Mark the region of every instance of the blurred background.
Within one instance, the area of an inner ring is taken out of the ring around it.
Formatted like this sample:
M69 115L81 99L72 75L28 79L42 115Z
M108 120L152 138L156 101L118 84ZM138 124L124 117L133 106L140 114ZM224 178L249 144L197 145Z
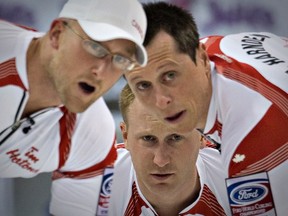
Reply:
M202 37L213 34L222 35L246 31L268 31L279 35L288 37L288 17L287 12L288 4L288 0L240 0L165 0L182 7L192 12L199 29L200 36ZM0 216L44 216L49 215L48 210L50 195L50 174L41 174L36 177L31 179L15 178L17 179L0 179ZM48 31L51 21L57 17L66 0L0 0L0 19L4 19L15 23L29 26L44 32ZM118 142L122 141L118 125L122 119L119 113L118 102L118 97L121 89L126 83L125 79L120 79L118 83L104 96L107 103L113 114L117 128ZM141 0L142 3L151 2L148 0ZM0 103L5 103L5 101L0 101Z

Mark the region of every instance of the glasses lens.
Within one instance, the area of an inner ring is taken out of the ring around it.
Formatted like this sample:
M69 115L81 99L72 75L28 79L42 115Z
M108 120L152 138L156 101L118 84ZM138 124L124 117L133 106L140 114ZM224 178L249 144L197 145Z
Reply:
M121 70L127 71L128 70L129 71L133 69L135 65L135 63L128 58L118 54L112 54L105 48L99 43L86 39L82 41L83 48L89 53L94 56L98 58L102 58L108 55L112 55L112 62L114 65L116 67Z
M82 45L83 43L83 47L86 51L95 56L98 58L102 58L109 54L109 53L103 46L96 42L89 40L83 40Z
M132 70L134 66L134 63L129 59L128 58L118 54L114 54L116 55L113 55L113 64L118 68L122 70Z

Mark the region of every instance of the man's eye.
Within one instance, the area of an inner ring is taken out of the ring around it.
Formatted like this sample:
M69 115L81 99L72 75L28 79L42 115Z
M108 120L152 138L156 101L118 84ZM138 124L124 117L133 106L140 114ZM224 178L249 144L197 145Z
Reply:
M155 142L157 140L156 137L149 135L145 136L143 136L142 139L147 142Z
M174 134L170 136L169 139L169 140L174 142L181 141L183 138L183 136L176 134Z
M173 80L175 78L176 74L176 72L172 71L170 71L164 74L164 78L162 78L166 81Z
M127 64L125 63L129 60L121 55L116 54L116 55L113 56L114 59L113 60L118 64Z
M151 85L150 83L146 82L141 82L137 84L137 89L140 90L144 90L148 89Z
M93 50L94 50L95 55L99 57L103 57L107 55L108 53L104 48L98 45L94 44L91 45Z

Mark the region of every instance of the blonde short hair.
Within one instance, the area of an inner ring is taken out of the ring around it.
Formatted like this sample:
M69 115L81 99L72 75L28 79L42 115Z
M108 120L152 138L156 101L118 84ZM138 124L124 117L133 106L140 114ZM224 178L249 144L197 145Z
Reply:
M128 124L127 113L128 115L130 105L132 104L135 98L135 96L132 91L128 84L126 84L122 90L120 94L119 105L120 111L123 119L127 126Z

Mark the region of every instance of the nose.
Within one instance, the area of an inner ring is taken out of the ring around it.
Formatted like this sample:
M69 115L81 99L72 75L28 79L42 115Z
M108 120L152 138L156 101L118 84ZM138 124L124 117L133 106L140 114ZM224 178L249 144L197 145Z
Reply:
M111 64L112 64L110 59L109 56L105 56L105 57L97 59L97 60L92 69L92 73L98 78L96 79L102 79L110 73L108 72L113 70L112 66L111 68Z
M155 149L153 162L158 166L161 167L163 167L169 164L170 162L170 158L169 153L167 147L163 146L160 146L156 149Z
M156 105L158 108L163 109L167 108L167 107L172 101L172 99L167 90L166 90L162 88L158 88L156 91L155 95Z

